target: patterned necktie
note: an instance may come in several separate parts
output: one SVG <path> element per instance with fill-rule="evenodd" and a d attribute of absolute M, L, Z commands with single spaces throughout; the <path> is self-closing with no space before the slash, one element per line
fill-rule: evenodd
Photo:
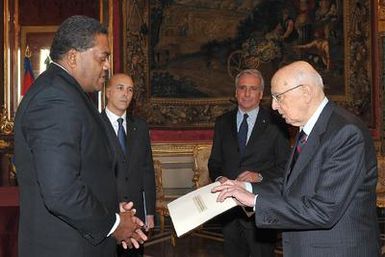
<path fill-rule="evenodd" d="M 238 140 L 240 152 L 241 156 L 243 156 L 246 146 L 247 141 L 248 127 L 247 118 L 249 117 L 247 113 L 245 113 L 239 129 L 238 136 Z"/>
<path fill-rule="evenodd" d="M 297 159 L 298 159 L 299 154 L 301 153 L 303 148 L 306 143 L 307 137 L 306 133 L 302 130 L 301 130 L 298 136 L 293 157 L 291 168 L 293 168 Z"/>
<path fill-rule="evenodd" d="M 126 152 L 126 136 L 125 131 L 123 125 L 123 118 L 118 118 L 118 138 L 121 148 L 122 149 L 125 154 Z"/>

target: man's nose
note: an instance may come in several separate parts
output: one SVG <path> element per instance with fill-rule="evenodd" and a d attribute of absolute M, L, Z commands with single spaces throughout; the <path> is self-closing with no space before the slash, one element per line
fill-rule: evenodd
<path fill-rule="evenodd" d="M 253 89 L 249 88 L 246 88 L 245 91 L 245 95 L 248 96 L 251 94 L 251 90 Z"/>

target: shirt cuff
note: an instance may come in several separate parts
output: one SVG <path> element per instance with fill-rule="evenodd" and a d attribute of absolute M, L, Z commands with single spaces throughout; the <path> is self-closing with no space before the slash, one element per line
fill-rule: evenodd
<path fill-rule="evenodd" d="M 257 199 L 258 195 L 259 194 L 256 194 L 254 199 L 254 203 L 253 210 L 255 213 L 256 203 Z"/>
<path fill-rule="evenodd" d="M 120 218 L 119 214 L 115 213 L 116 215 L 116 220 L 113 226 L 107 236 L 108 237 L 116 230 L 120 222 Z"/>
<path fill-rule="evenodd" d="M 245 186 L 245 188 L 247 191 L 252 193 L 253 191 L 252 190 L 252 186 L 250 182 L 244 182 Z"/>
<path fill-rule="evenodd" d="M 253 193 L 252 186 L 250 182 L 244 182 L 245 186 L 245 189 L 249 192 Z M 256 199 L 257 201 L 258 194 L 256 194 L 254 200 L 253 212 L 254 210 L 255 212 Z"/>
<path fill-rule="evenodd" d="M 220 179 L 224 176 L 218 176 L 215 180 L 215 182 L 219 181 L 219 179 Z"/>

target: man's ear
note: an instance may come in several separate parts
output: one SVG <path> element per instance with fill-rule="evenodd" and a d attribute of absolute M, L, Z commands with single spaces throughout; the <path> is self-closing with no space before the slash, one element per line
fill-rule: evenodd
<path fill-rule="evenodd" d="M 303 85 L 302 87 L 304 98 L 306 102 L 307 103 L 311 102 L 314 93 L 312 89 L 309 85 Z"/>
<path fill-rule="evenodd" d="M 262 89 L 259 99 L 261 100 L 262 99 L 264 94 L 263 90 Z"/>
<path fill-rule="evenodd" d="M 109 99 L 111 94 L 111 88 L 112 87 L 108 86 L 106 88 L 106 95 L 107 99 Z"/>
<path fill-rule="evenodd" d="M 78 58 L 79 52 L 74 49 L 72 49 L 68 51 L 66 55 L 65 59 L 69 67 L 74 68 L 76 67 Z"/>

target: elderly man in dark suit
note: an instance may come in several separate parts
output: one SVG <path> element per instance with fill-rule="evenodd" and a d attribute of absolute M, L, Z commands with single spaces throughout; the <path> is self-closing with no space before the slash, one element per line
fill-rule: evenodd
<path fill-rule="evenodd" d="M 258 106 L 263 95 L 264 81 L 261 73 L 257 70 L 250 69 L 241 71 L 236 77 L 235 82 L 236 89 L 235 93 L 238 103 L 238 108 L 221 116 L 216 120 L 212 150 L 208 165 L 211 179 L 223 182 L 228 179 L 260 183 L 278 179 L 283 176 L 283 171 L 289 155 L 289 145 L 286 130 L 280 126 L 277 119 L 266 109 Z M 222 218 L 224 239 L 224 255 L 230 257 L 273 257 L 274 244 L 276 240 L 276 231 L 256 228 L 254 220 L 250 217 L 240 208 L 235 208 L 225 213 Z"/>
<path fill-rule="evenodd" d="M 108 42 L 107 31 L 97 20 L 84 16 L 72 16 L 63 22 L 54 36 L 50 54 L 53 62 L 44 73 L 39 76 L 22 101 L 17 111 L 15 122 L 15 153 L 20 193 L 19 251 L 19 257 L 72 257 L 76 256 L 93 257 L 110 257 L 116 254 L 116 243 L 134 244 L 138 248 L 138 242 L 147 239 L 140 228 L 143 224 L 138 218 L 134 217 L 128 206 L 121 206 L 126 211 L 120 213 L 116 189 L 114 167 L 115 163 L 112 149 L 108 140 L 103 122 L 98 111 L 89 98 L 88 93 L 98 91 L 103 87 L 106 77 L 106 71 L 110 68 L 109 59 L 110 51 Z"/>
<path fill-rule="evenodd" d="M 241 204 L 255 208 L 255 220 L 258 227 L 283 229 L 282 239 L 285 257 L 380 257 L 379 230 L 376 211 L 376 193 L 377 171 L 376 154 L 371 136 L 365 125 L 356 117 L 330 101 L 324 95 L 322 77 L 308 62 L 298 61 L 279 69 L 272 78 L 272 105 L 285 119 L 287 123 L 300 127 L 300 132 L 286 169 L 285 179 L 281 183 L 265 185 L 242 183 L 235 181 L 227 181 L 213 191 L 221 191 L 217 200 L 221 201 L 227 197 L 235 197 Z"/>
<path fill-rule="evenodd" d="M 125 74 L 115 74 L 110 80 L 106 89 L 107 105 L 102 113 L 102 117 L 107 126 L 108 134 L 113 144 L 118 157 L 118 167 L 116 176 L 118 189 L 118 198 L 121 203 L 132 201 L 136 209 L 136 215 L 146 223 L 145 227 L 147 231 L 154 227 L 155 201 L 155 180 L 154 171 L 148 126 L 144 120 L 127 114 L 127 109 L 131 102 L 134 92 L 134 84 L 131 78 Z M 119 247 L 119 256 L 128 256 L 132 257 L 143 256 L 143 247 L 136 249 L 125 250 Z"/>

